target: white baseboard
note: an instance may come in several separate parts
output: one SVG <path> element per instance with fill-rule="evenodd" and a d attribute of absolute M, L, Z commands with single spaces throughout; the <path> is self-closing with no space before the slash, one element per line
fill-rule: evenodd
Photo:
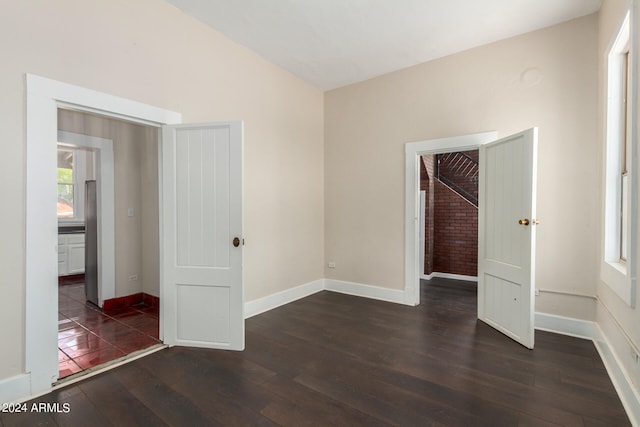
<path fill-rule="evenodd" d="M 433 278 L 442 278 L 467 281 L 472 281 L 477 282 L 479 277 L 473 276 L 461 275 L 457 274 L 445 273 L 434 272 L 428 275 L 422 274 L 421 278 L 425 280 L 429 280 Z"/>
<path fill-rule="evenodd" d="M 325 279 L 325 289 L 330 291 L 379 300 L 407 305 L 414 305 L 407 303 L 407 299 L 404 290 L 397 290 L 358 283 L 335 280 Z"/>
<path fill-rule="evenodd" d="M 595 322 L 572 318 L 544 313 L 536 312 L 534 321 L 535 329 L 586 339 L 593 339 L 596 325 Z"/>
<path fill-rule="evenodd" d="M 31 394 L 30 385 L 30 374 L 22 374 L 20 375 L 5 379 L 0 382 L 0 404 L 5 403 L 16 403 L 22 401 Z"/>
<path fill-rule="evenodd" d="M 633 426 L 640 426 L 640 395 L 630 380 L 629 376 L 609 342 L 607 338 L 598 325 L 595 325 L 595 330 L 594 343 L 616 390 L 627 413 Z"/>
<path fill-rule="evenodd" d="M 592 340 L 602 360 L 604 365 L 633 426 L 640 426 L 640 395 L 634 386 L 629 375 L 610 344 L 608 339 L 596 322 L 589 321 L 542 313 L 535 313 L 535 328 L 541 330 Z"/>
<path fill-rule="evenodd" d="M 265 297 L 250 301 L 244 303 L 244 315 L 245 319 L 249 318 L 286 304 L 316 293 L 325 289 L 324 283 L 324 279 L 320 279 L 315 281 L 269 295 Z"/>
<path fill-rule="evenodd" d="M 244 315 L 245 319 L 249 318 L 324 290 L 396 303 L 407 305 L 413 305 L 406 302 L 405 292 L 402 290 L 396 290 L 374 286 L 350 282 L 326 279 L 321 279 L 254 300 L 245 302 L 244 307 Z"/>

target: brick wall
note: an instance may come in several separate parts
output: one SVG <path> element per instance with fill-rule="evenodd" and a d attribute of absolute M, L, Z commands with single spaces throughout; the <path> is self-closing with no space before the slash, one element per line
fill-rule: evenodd
<path fill-rule="evenodd" d="M 478 219 L 478 209 L 453 190 L 439 181 L 435 179 L 434 239 L 433 270 L 437 272 L 473 276 L 477 276 Z"/>

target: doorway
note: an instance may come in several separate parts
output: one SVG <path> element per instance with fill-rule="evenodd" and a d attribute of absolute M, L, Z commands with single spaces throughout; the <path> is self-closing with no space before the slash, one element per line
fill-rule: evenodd
<path fill-rule="evenodd" d="M 470 306 L 476 312 L 478 241 L 478 205 L 479 149 L 433 154 L 420 155 L 421 229 L 421 260 L 425 260 L 421 266 L 421 300 L 427 304 L 433 300 L 431 293 L 438 295 L 437 304 L 456 304 L 456 301 L 469 300 L 474 304 L 461 304 L 459 309 Z M 443 301 L 442 298 L 451 298 L 453 301 Z"/>
<path fill-rule="evenodd" d="M 69 183 L 59 184 L 58 205 L 66 208 L 58 217 L 59 258 L 63 259 L 70 254 L 68 240 L 78 241 L 76 246 L 88 255 L 95 252 L 94 261 L 90 256 L 84 268 L 65 269 L 65 263 L 60 263 L 58 283 L 58 354 L 60 379 L 161 343 L 159 333 L 159 225 L 158 132 L 156 128 L 90 113 L 58 108 L 58 158 L 76 160 L 58 165 L 59 176 L 66 177 Z M 95 198 L 95 209 L 82 207 L 86 181 L 88 186 L 86 202 Z"/>
<path fill-rule="evenodd" d="M 475 150 L 461 151 L 433 154 L 420 155 L 420 189 L 425 201 L 420 213 L 423 219 L 421 227 L 422 247 L 424 255 L 424 261 L 420 277 L 427 280 L 437 277 L 477 282 L 478 214 L 478 183 L 479 171 L 478 162 L 479 150 Z"/>
<path fill-rule="evenodd" d="M 239 350 L 244 349 L 242 220 L 243 216 L 243 126 L 242 121 L 181 125 L 181 114 L 126 99 L 42 77 L 26 74 L 26 165 L 25 336 L 25 353 L 24 374 L 16 379 L 22 395 L 34 396 L 50 390 L 58 379 L 59 369 L 56 344 L 58 336 L 57 325 L 58 294 L 54 286 L 58 273 L 56 198 L 55 186 L 56 166 L 57 114 L 59 108 L 90 113 L 162 129 L 162 143 L 158 153 L 158 168 L 161 172 L 160 187 L 161 208 L 152 214 L 158 218 L 160 243 L 159 248 L 162 270 L 160 274 L 160 339 L 167 344 Z M 199 221 L 203 232 L 192 226 L 200 216 L 189 215 L 189 211 L 203 213 L 203 207 L 216 212 L 216 226 L 210 227 L 212 215 L 206 215 L 207 221 Z M 207 255 L 209 247 L 193 243 L 198 240 L 219 243 L 220 248 L 214 248 L 213 262 Z M 220 282 L 212 276 L 225 271 L 224 282 Z M 186 245 L 194 250 L 181 251 Z M 230 256 L 220 257 L 226 250 Z M 225 264 L 217 265 L 219 259 Z"/>
<path fill-rule="evenodd" d="M 422 155 L 480 148 L 478 259 L 478 318 L 531 350 L 534 345 L 535 234 L 536 216 L 536 158 L 538 134 L 537 128 L 531 128 L 498 140 L 494 132 L 411 143 L 405 145 L 406 233 L 405 296 L 414 296 L 414 305 L 420 304 L 419 281 L 419 239 L 418 235 L 419 215 L 419 162 Z"/>
<path fill-rule="evenodd" d="M 53 208 L 57 204 L 53 179 L 56 175 L 56 144 L 51 143 L 57 139 L 57 111 L 60 107 L 79 111 L 92 112 L 156 127 L 166 124 L 181 123 L 181 114 L 174 112 L 33 75 L 26 75 L 26 82 L 26 157 L 27 161 L 26 210 L 26 250 L 25 281 L 26 285 L 25 302 L 25 373 L 20 379 L 22 387 L 32 396 L 51 389 L 59 375 L 57 340 L 58 295 L 56 287 L 51 285 L 58 279 L 57 222 Z M 158 214 L 162 224 L 162 209 Z"/>
<path fill-rule="evenodd" d="M 405 298 L 415 305 L 420 305 L 420 282 L 424 275 L 424 262 L 425 256 L 424 231 L 419 230 L 424 226 L 420 198 L 420 173 L 422 162 L 422 156 L 435 156 L 439 154 L 477 150 L 479 146 L 497 139 L 497 132 L 485 132 L 476 134 L 410 143 L 406 144 L 405 155 L 405 163 L 406 177 L 405 188 L 406 192 L 405 199 L 405 225 L 405 252 L 406 256 L 405 273 Z"/>

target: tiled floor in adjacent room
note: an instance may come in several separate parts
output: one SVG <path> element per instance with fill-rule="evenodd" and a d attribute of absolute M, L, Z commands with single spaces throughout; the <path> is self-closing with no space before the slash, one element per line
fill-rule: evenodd
<path fill-rule="evenodd" d="M 59 314 L 58 329 L 59 379 L 110 361 L 131 353 L 160 343 L 159 338 L 159 308 L 142 305 L 133 306 L 108 315 L 104 314 L 96 307 L 86 302 L 85 298 L 84 283 L 59 285 Z"/>

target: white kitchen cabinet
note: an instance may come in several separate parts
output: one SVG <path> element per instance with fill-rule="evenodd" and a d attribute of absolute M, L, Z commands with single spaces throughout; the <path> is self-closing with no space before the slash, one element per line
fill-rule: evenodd
<path fill-rule="evenodd" d="M 67 254 L 66 241 L 66 235 L 58 235 L 58 272 L 59 276 L 67 275 L 67 257 L 66 252 Z"/>
<path fill-rule="evenodd" d="M 85 236 L 82 232 L 75 234 L 59 234 L 58 239 L 58 270 L 59 276 L 78 274 L 83 274 L 85 267 Z"/>

